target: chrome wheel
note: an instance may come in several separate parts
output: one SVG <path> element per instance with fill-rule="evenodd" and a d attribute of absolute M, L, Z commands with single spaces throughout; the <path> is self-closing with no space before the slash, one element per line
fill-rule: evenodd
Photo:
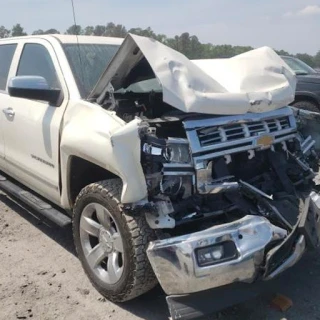
<path fill-rule="evenodd" d="M 91 203 L 83 209 L 80 220 L 80 241 L 85 258 L 89 267 L 96 276 L 102 281 L 108 284 L 114 284 L 119 281 L 123 273 L 124 266 L 123 241 L 118 226 L 107 209 L 103 206 L 97 203 Z"/>

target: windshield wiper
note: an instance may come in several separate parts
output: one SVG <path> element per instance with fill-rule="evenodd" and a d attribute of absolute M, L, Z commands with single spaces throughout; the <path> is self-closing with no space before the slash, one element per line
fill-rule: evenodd
<path fill-rule="evenodd" d="M 296 72 L 296 75 L 308 75 L 309 73 L 308 72 L 300 71 L 301 72 Z"/>

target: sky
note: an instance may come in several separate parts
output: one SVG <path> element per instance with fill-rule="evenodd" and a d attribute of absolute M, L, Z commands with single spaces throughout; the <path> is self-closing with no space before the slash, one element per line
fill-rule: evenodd
<path fill-rule="evenodd" d="M 124 25 L 128 29 L 135 27 L 146 28 L 150 26 L 156 33 L 161 33 L 171 36 L 185 32 L 198 36 L 199 40 L 204 43 L 242 45 L 250 45 L 254 47 L 270 46 L 276 49 L 283 49 L 291 53 L 308 53 L 313 55 L 320 50 L 320 0 L 156 0 L 74 0 L 77 23 L 84 27 L 90 25 L 104 24 L 111 22 Z M 10 29 L 15 23 L 20 23 L 28 33 L 38 29 L 56 28 L 63 33 L 73 22 L 71 0 L 0 0 L 0 24 Z"/>

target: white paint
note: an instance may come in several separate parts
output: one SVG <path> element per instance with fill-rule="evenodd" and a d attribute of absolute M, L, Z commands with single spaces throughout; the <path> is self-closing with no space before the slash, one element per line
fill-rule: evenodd
<path fill-rule="evenodd" d="M 220 60 L 199 60 L 191 61 L 180 53 L 152 39 L 129 34 L 126 38 L 113 60 L 109 65 L 91 94 L 90 98 L 96 98 L 100 101 L 106 92 L 110 82 L 116 90 L 120 88 L 129 72 L 143 57 L 147 59 L 162 87 L 163 93 L 163 101 L 184 112 L 193 112 L 209 114 L 241 114 L 249 112 L 263 112 L 273 110 L 287 105 L 294 100 L 296 81 L 295 75 L 271 48 L 265 47 L 228 59 Z M 137 47 L 141 50 L 135 53 Z"/>
<path fill-rule="evenodd" d="M 123 183 L 123 188 L 121 201 L 124 203 L 133 203 L 144 199 L 147 195 L 147 189 L 144 175 L 140 163 L 140 139 L 138 135 L 138 129 L 141 120 L 137 119 L 127 124 L 112 112 L 104 110 L 98 105 L 79 100 L 70 102 L 66 111 L 64 118 L 61 141 L 61 164 L 62 186 L 62 205 L 66 208 L 70 206 L 68 188 L 70 159 L 74 156 L 81 158 L 97 165 L 113 173 L 121 178 Z"/>

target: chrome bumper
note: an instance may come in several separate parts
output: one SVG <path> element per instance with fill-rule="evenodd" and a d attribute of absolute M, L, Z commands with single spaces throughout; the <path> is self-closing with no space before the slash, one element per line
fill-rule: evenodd
<path fill-rule="evenodd" d="M 268 220 L 262 217 L 248 215 L 240 220 L 230 223 L 213 227 L 200 232 L 168 239 L 151 242 L 147 251 L 148 257 L 156 275 L 164 291 L 169 295 L 188 294 L 222 286 L 237 282 L 245 282 L 252 283 L 256 278 L 264 261 L 266 248 L 269 243 L 275 240 L 280 240 L 286 238 L 287 231 L 271 224 Z M 232 260 L 203 267 L 200 267 L 196 258 L 196 250 L 216 244 L 222 243 L 228 241 L 233 241 L 239 254 Z M 282 271 L 299 260 L 305 250 L 305 241 L 301 237 L 292 255 L 288 260 L 283 263 Z"/>

